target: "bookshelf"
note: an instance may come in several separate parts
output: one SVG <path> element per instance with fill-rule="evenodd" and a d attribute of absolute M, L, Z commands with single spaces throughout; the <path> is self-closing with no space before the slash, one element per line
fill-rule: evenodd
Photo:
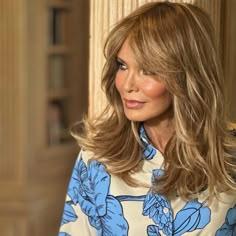
<path fill-rule="evenodd" d="M 70 21 L 71 6 L 70 1 L 66 2 L 62 0 L 49 0 L 47 6 L 48 15 L 47 46 L 47 74 L 46 72 L 47 80 L 47 92 L 47 100 L 46 118 L 47 126 L 46 124 L 47 145 L 48 147 L 61 145 L 63 143 L 71 141 L 69 130 L 68 105 L 70 92 L 70 88 L 67 83 L 68 69 L 68 65 L 70 58 L 70 45 L 68 41 L 69 34 L 68 29 L 68 25 Z"/>
<path fill-rule="evenodd" d="M 74 4 L 77 0 L 71 0 L 67 1 L 63 0 L 47 0 L 47 42 L 46 53 L 47 69 L 46 73 L 47 81 L 45 85 L 46 87 L 46 126 L 45 124 L 46 131 L 43 133 L 47 136 L 45 146 L 46 149 L 51 148 L 56 148 L 61 145 L 65 146 L 65 144 L 71 145 L 72 139 L 69 133 L 69 127 L 76 121 L 81 118 L 82 113 L 86 112 L 87 99 L 83 91 L 81 94 L 81 87 L 87 86 L 84 81 L 81 82 L 76 76 L 80 75 L 81 73 L 76 66 L 76 62 L 79 62 L 81 58 L 78 58 L 79 54 L 75 54 L 81 50 L 76 45 L 81 39 L 80 33 L 75 27 L 79 26 L 75 22 L 75 18 L 79 16 L 74 14 L 76 8 Z M 77 35 L 75 34 L 77 30 Z"/>
<path fill-rule="evenodd" d="M 36 129 L 38 137 L 34 142 L 33 159 L 30 164 L 29 176 L 32 176 L 29 182 L 32 200 L 32 207 L 29 209 L 31 226 L 35 229 L 34 235 L 56 235 L 60 221 L 64 204 L 64 198 L 75 159 L 79 151 L 79 148 L 69 132 L 70 128 L 76 121 L 80 120 L 87 111 L 88 103 L 88 73 L 89 13 L 89 1 L 79 0 L 44 0 L 37 3 L 42 6 L 39 12 L 44 18 L 40 26 L 40 18 L 38 22 L 38 28 L 34 24 L 35 43 L 39 43 L 40 48 L 36 48 L 40 57 L 36 57 L 39 74 L 37 74 L 38 81 L 33 83 L 34 90 L 29 92 L 35 95 L 36 101 L 31 105 L 33 117 L 32 128 Z M 33 70 L 30 74 L 34 75 Z"/>

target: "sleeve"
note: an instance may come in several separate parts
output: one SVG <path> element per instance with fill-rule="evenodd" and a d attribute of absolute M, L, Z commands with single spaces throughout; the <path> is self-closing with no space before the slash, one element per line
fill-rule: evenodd
<path fill-rule="evenodd" d="M 94 209 L 89 205 L 89 201 L 86 200 L 86 192 L 89 188 L 87 178 L 87 164 L 88 158 L 85 151 L 81 151 L 79 154 L 74 166 L 69 184 L 65 202 L 60 228 L 58 236 L 89 236 L 96 235 L 96 229 L 90 225 L 91 218 L 89 215 Z"/>

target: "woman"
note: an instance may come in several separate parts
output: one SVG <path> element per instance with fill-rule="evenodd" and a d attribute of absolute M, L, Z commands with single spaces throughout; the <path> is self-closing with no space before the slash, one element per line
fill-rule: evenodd
<path fill-rule="evenodd" d="M 106 63 L 104 67 L 102 82 L 109 104 L 102 114 L 95 119 L 85 119 L 82 128 L 74 135 L 82 149 L 74 168 L 70 182 L 59 235 L 96 235 L 108 236 L 180 235 L 236 235 L 236 184 L 234 179 L 236 166 L 235 158 L 236 142 L 232 132 L 228 131 L 224 108 L 223 79 L 221 67 L 216 50 L 213 26 L 207 14 L 194 5 L 166 2 L 157 2 L 144 5 L 119 22 L 110 33 L 105 44 Z"/>

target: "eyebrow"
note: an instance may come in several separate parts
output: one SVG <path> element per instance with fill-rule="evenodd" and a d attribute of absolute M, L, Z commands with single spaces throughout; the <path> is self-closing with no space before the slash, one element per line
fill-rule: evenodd
<path fill-rule="evenodd" d="M 124 60 L 117 56 L 116 59 L 117 61 L 123 64 L 127 64 Z"/>

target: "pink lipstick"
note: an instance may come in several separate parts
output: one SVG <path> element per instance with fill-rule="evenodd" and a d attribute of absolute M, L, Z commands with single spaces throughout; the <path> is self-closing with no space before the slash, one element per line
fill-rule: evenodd
<path fill-rule="evenodd" d="M 144 103 L 145 102 L 141 102 L 136 100 L 132 100 L 124 99 L 125 107 L 129 109 L 139 109 L 143 107 Z"/>

